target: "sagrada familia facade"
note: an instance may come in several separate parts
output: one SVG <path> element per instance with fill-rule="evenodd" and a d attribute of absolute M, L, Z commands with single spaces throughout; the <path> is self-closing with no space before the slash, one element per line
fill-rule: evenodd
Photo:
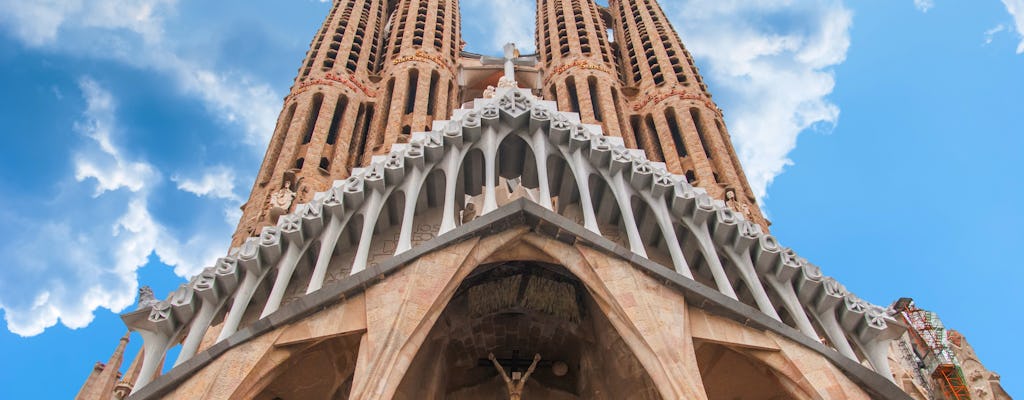
<path fill-rule="evenodd" d="M 141 334 L 142 351 L 126 359 L 127 334 L 108 363 L 96 363 L 78 399 L 530 399 L 1008 399 L 997 375 L 983 367 L 963 337 L 905 298 L 885 308 L 868 303 L 774 238 L 748 184 L 722 116 L 693 60 L 656 0 L 610 0 L 606 8 L 590 0 L 537 0 L 536 54 L 522 55 L 510 43 L 499 58 L 464 52 L 458 0 L 336 0 L 297 72 L 228 254 L 161 301 L 143 288 L 137 309 L 122 315 L 129 330 Z"/>

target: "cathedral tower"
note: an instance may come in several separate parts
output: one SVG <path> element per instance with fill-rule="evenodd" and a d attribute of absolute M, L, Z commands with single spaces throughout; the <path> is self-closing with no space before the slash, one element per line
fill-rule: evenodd
<path fill-rule="evenodd" d="M 601 125 L 607 134 L 621 137 L 623 130 L 623 112 L 624 106 L 617 64 L 607 33 L 608 29 L 601 9 L 591 0 L 538 0 L 536 18 L 537 52 L 545 71 L 543 94 L 550 100 L 556 101 L 560 109 L 579 113 L 582 122 Z M 634 141 L 628 135 L 626 144 L 635 147 Z"/>
<path fill-rule="evenodd" d="M 455 83 L 456 60 L 460 49 L 459 12 L 457 0 L 402 1 L 372 0 L 337 0 L 314 38 L 285 103 L 249 200 L 243 207 L 243 215 L 232 244 L 237 245 L 301 203 L 309 201 L 313 193 L 324 190 L 335 180 L 347 177 L 350 170 L 368 159 L 367 154 L 377 154 L 394 143 L 407 141 L 411 131 L 429 129 L 430 122 L 449 113 L 457 90 Z"/>
<path fill-rule="evenodd" d="M 661 7 L 655 0 L 609 0 L 609 8 L 613 17 L 616 42 L 618 46 L 623 77 L 630 94 L 631 106 L 628 112 L 629 127 L 636 138 L 637 147 L 643 149 L 652 160 L 663 161 L 670 171 L 684 175 L 693 184 L 707 190 L 713 197 L 728 200 L 730 206 L 765 228 L 769 225 L 760 211 L 725 126 L 722 112 L 715 104 L 690 54 L 685 48 Z"/>
<path fill-rule="evenodd" d="M 432 120 L 445 118 L 455 106 L 457 94 L 456 76 L 461 43 L 459 6 L 457 0 L 398 0 L 389 18 L 384 33 L 386 42 L 381 58 L 380 73 L 383 78 L 381 85 L 384 95 L 379 116 L 373 130 L 367 138 L 371 152 L 378 153 L 396 143 L 407 143 L 414 131 L 430 131 Z"/>

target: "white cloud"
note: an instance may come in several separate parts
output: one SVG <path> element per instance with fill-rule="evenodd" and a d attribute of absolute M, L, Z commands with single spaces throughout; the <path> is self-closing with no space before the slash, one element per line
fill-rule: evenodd
<path fill-rule="evenodd" d="M 209 169 L 203 173 L 201 177 L 194 179 L 174 176 L 170 179 L 176 183 L 178 189 L 201 197 L 221 200 L 225 201 L 223 212 L 224 220 L 228 226 L 237 224 L 242 215 L 240 207 L 244 201 L 234 192 L 235 188 L 234 183 L 236 179 L 235 170 L 222 166 L 216 166 Z"/>
<path fill-rule="evenodd" d="M 499 51 L 507 42 L 514 42 L 523 53 L 533 53 L 536 47 L 535 38 L 535 2 L 531 0 L 469 0 L 461 2 L 464 8 L 463 15 L 478 12 L 487 16 L 487 26 L 492 34 L 490 46 L 492 51 Z"/>
<path fill-rule="evenodd" d="M 31 211 L 0 215 L 0 223 L 21 228 L 7 242 L 0 242 L 0 254 L 5 255 L 5 267 L 0 270 L 0 305 L 10 331 L 23 336 L 36 335 L 59 322 L 71 328 L 80 328 L 90 324 L 97 307 L 119 311 L 133 303 L 137 286 L 137 269 L 147 263 L 154 253 L 164 264 L 174 266 L 176 275 L 187 276 L 194 274 L 225 251 L 230 232 L 217 221 L 213 229 L 201 226 L 185 243 L 176 239 L 176 235 L 155 219 L 148 207 L 149 196 L 158 188 L 159 172 L 145 161 L 127 159 L 114 140 L 117 131 L 116 102 L 112 95 L 92 79 L 84 78 L 78 82 L 88 105 L 75 129 L 90 139 L 76 151 L 75 178 L 80 183 L 91 177 L 96 181 L 94 195 L 76 196 L 74 189 L 50 202 L 38 203 Z"/>
<path fill-rule="evenodd" d="M 984 44 L 987 45 L 992 43 L 995 34 L 1008 30 L 1006 26 L 1002 24 L 996 26 L 984 32 Z"/>
<path fill-rule="evenodd" d="M 235 171 L 231 169 L 223 166 L 218 166 L 209 169 L 198 179 L 183 178 L 179 176 L 172 177 L 171 180 L 178 184 L 177 188 L 200 197 L 208 197 L 236 201 L 240 201 L 240 199 L 234 192 Z"/>
<path fill-rule="evenodd" d="M 207 107 L 211 113 L 227 122 L 241 125 L 244 129 L 244 140 L 261 152 L 272 131 L 281 99 L 268 85 L 257 82 L 237 71 L 215 71 L 194 60 L 186 59 L 178 55 L 173 37 L 165 35 L 163 16 L 174 13 L 178 0 L 0 0 L 0 24 L 4 25 L 27 45 L 72 53 L 84 53 L 93 57 L 117 60 L 141 69 L 152 69 L 173 79 L 182 91 L 199 98 Z"/>
<path fill-rule="evenodd" d="M 1013 18 L 1017 33 L 1022 38 L 1016 50 L 1016 54 L 1024 54 L 1024 0 L 1002 0 L 1008 12 Z"/>
<path fill-rule="evenodd" d="M 787 156 L 795 147 L 800 133 L 813 128 L 827 129 L 838 122 L 839 108 L 827 99 L 835 84 L 832 68 L 844 61 L 850 42 L 852 14 L 840 0 L 811 0 L 796 2 L 790 0 L 716 1 L 685 0 L 677 3 L 662 3 L 688 48 L 697 56 L 703 73 L 720 99 L 728 99 L 728 104 L 721 104 L 742 163 L 756 195 L 763 199 L 772 180 L 793 162 Z"/>
<path fill-rule="evenodd" d="M 125 160 L 118 149 L 111 142 L 113 123 L 114 102 L 110 94 L 101 88 L 96 82 L 89 78 L 83 78 L 80 82 L 80 87 L 84 93 L 87 105 L 83 121 L 76 124 L 76 130 L 94 140 L 98 145 L 100 151 L 77 155 L 75 161 L 75 178 L 80 182 L 90 178 L 97 179 L 96 197 L 106 192 L 126 188 L 133 192 L 138 192 L 149 182 L 156 179 L 156 173 L 149 164 Z"/>
<path fill-rule="evenodd" d="M 934 7 L 934 0 L 914 0 L 914 6 L 922 12 L 927 12 Z"/>

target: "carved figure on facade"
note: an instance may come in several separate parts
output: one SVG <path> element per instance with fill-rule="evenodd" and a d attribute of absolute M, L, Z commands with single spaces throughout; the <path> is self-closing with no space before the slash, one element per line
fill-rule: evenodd
<path fill-rule="evenodd" d="M 474 203 L 470 202 L 465 207 L 462 212 L 461 221 L 464 225 L 469 222 L 476 218 L 477 214 L 476 207 Z"/>
<path fill-rule="evenodd" d="M 280 189 L 271 194 L 269 201 L 270 209 L 270 218 L 273 220 L 282 215 L 288 212 L 296 197 L 297 193 L 291 190 L 289 186 L 289 182 L 285 181 Z"/>
<path fill-rule="evenodd" d="M 526 372 L 520 377 L 518 372 L 513 372 L 513 376 L 510 378 L 506 373 L 504 369 L 495 357 L 493 353 L 489 353 L 488 358 L 493 364 L 506 384 L 510 400 L 522 400 L 522 394 L 525 384 L 536 368 L 541 358 L 540 354 L 535 354 L 532 363 Z"/>
<path fill-rule="evenodd" d="M 730 208 L 739 213 L 749 220 L 753 220 L 754 217 L 750 208 L 747 204 L 739 201 L 737 197 L 736 192 L 734 188 L 727 188 L 725 192 L 726 200 L 726 205 Z"/>

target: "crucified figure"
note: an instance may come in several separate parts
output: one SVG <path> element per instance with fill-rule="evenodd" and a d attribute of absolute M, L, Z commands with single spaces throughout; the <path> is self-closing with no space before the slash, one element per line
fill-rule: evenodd
<path fill-rule="evenodd" d="M 494 365 L 505 382 L 510 396 L 510 400 L 521 400 L 524 386 L 529 377 L 534 371 L 541 358 L 540 354 L 535 354 L 532 363 L 524 375 L 520 378 L 509 378 L 504 369 L 497 361 L 493 353 L 489 353 L 488 358 Z"/>

